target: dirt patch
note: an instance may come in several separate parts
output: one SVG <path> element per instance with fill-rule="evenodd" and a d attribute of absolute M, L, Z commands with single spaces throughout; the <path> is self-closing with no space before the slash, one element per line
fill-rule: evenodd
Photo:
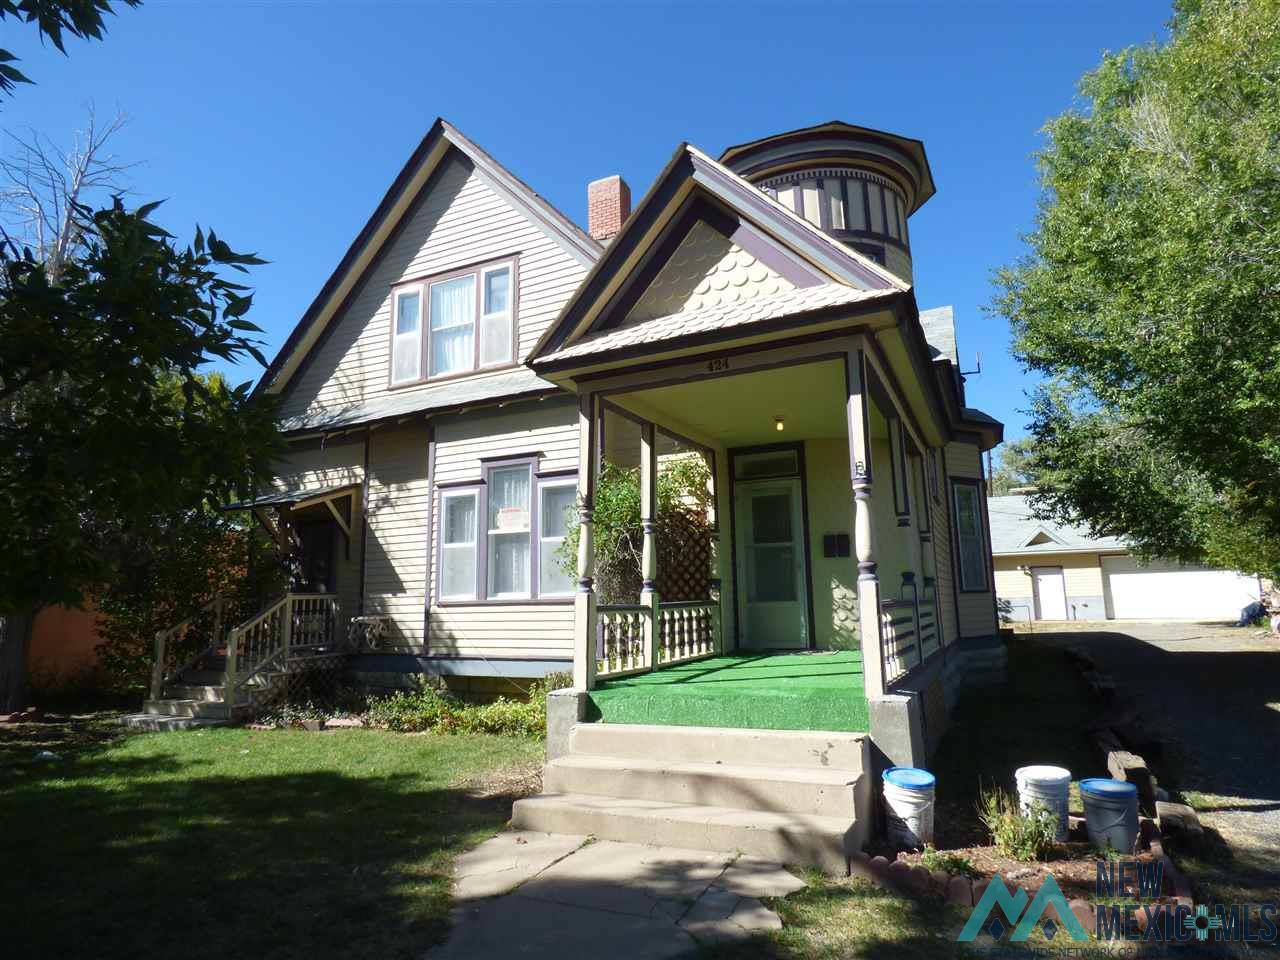
<path fill-rule="evenodd" d="M 535 760 L 505 767 L 465 779 L 460 785 L 467 797 L 474 800 L 507 802 L 538 794 L 542 787 L 542 763 Z"/>

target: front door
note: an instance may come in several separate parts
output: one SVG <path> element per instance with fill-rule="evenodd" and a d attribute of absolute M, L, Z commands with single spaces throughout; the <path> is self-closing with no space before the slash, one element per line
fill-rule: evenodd
<path fill-rule="evenodd" d="M 735 486 L 738 602 L 742 645 L 749 648 L 807 648 L 809 644 L 807 564 L 804 554 L 804 529 L 800 478 L 738 482 Z"/>
<path fill-rule="evenodd" d="M 1032 567 L 1032 573 L 1036 603 L 1037 620 L 1067 620 L 1067 614 L 1064 575 L 1062 567 Z"/>

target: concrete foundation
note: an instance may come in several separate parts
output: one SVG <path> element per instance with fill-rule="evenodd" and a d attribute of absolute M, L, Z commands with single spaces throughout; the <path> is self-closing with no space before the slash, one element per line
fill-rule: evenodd
<path fill-rule="evenodd" d="M 548 763 L 570 753 L 570 739 L 574 726 L 584 719 L 588 701 L 588 693 L 570 688 L 564 688 L 548 692 L 547 700 L 546 755 Z"/>

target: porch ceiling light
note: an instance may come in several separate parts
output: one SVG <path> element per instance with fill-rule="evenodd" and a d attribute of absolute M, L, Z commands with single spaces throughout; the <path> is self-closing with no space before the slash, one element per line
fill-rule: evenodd
<path fill-rule="evenodd" d="M 783 416 L 775 417 L 775 429 L 778 433 L 784 431 L 785 427 L 785 422 Z"/>

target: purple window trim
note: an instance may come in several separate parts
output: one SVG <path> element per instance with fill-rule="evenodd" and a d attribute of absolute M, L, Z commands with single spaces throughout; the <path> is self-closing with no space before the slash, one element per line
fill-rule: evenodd
<path fill-rule="evenodd" d="M 524 456 L 484 461 L 482 480 L 440 486 L 441 498 L 439 529 L 435 553 L 437 566 L 435 580 L 439 606 L 514 605 L 525 603 L 573 603 L 573 586 L 563 594 L 540 595 L 541 494 L 543 487 L 577 484 L 577 471 L 556 471 L 543 474 L 538 471 L 539 458 Z M 529 591 L 527 596 L 513 597 L 488 597 L 489 528 L 488 523 L 488 494 L 491 472 L 524 466 L 529 472 L 530 485 L 529 524 Z M 445 497 L 470 496 L 475 499 L 476 509 L 474 597 L 445 596 L 443 592 Z"/>

